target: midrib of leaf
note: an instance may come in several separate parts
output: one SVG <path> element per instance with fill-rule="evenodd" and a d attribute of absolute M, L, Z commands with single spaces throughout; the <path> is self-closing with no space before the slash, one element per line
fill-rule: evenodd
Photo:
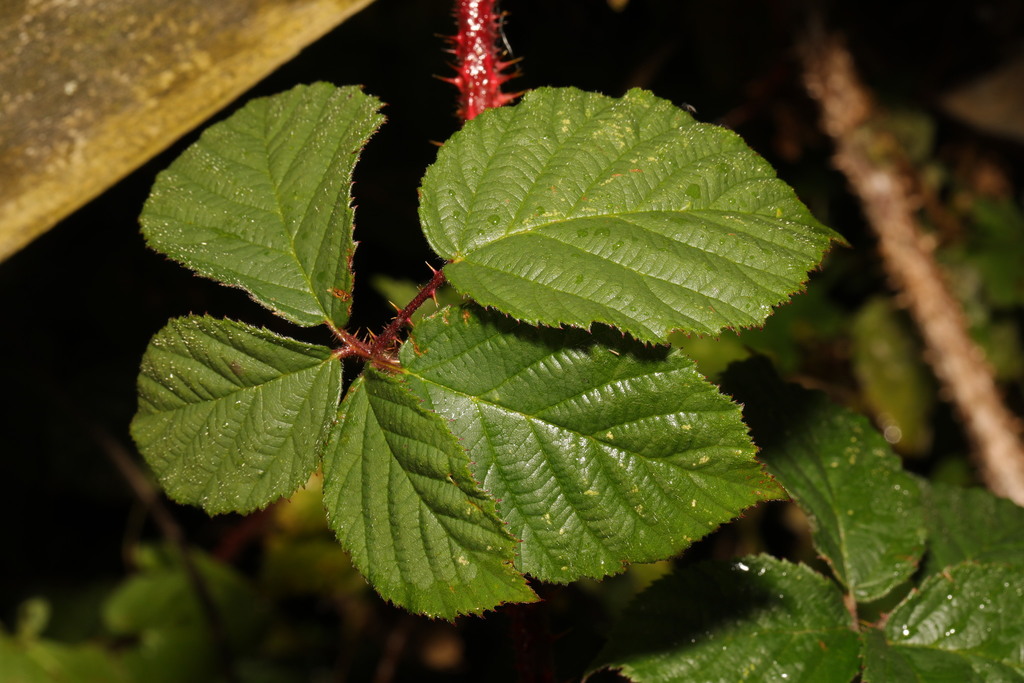
<path fill-rule="evenodd" d="M 567 221 L 580 218 L 603 217 L 617 217 L 621 215 L 633 215 L 639 213 L 656 213 L 651 211 L 640 211 L 598 212 L 575 214 L 582 203 L 587 200 L 588 193 L 606 182 L 611 178 L 608 174 L 628 153 L 637 151 L 638 148 L 629 148 L 614 161 L 600 171 L 587 187 L 583 189 L 579 196 L 567 212 L 563 220 Z M 711 207 L 717 200 L 746 185 L 767 180 L 774 180 L 773 176 L 759 176 L 754 178 L 748 178 L 733 186 L 727 188 L 713 199 L 708 199 L 706 207 L 692 208 L 692 204 L 687 201 L 669 211 L 660 211 L 664 213 L 699 212 L 715 212 Z M 645 193 L 634 200 L 637 204 L 644 204 L 664 186 L 671 181 L 675 181 L 677 175 L 693 175 L 695 170 L 692 166 L 683 166 L 663 177 L 657 184 L 650 187 Z M 695 160 L 695 164 L 719 157 L 727 160 L 731 156 L 721 152 L 715 152 Z M 524 232 L 528 232 L 545 223 L 531 223 L 527 222 L 521 230 L 505 233 L 506 237 Z M 526 202 L 522 202 L 511 222 L 513 224 L 518 222 Z M 535 180 L 525 197 L 531 196 L 539 183 Z"/>
<path fill-rule="evenodd" d="M 460 262 L 471 263 L 474 267 L 488 269 L 512 277 L 516 277 L 535 286 L 542 286 L 553 292 L 557 292 L 562 297 L 576 299 L 590 306 L 600 308 L 608 312 L 608 319 L 612 319 L 618 311 L 592 299 L 588 299 L 581 295 L 552 287 L 544 283 L 503 270 L 498 269 L 493 266 L 474 261 L 464 259 Z M 665 309 L 670 310 L 676 315 L 690 322 L 695 325 L 699 324 L 697 320 L 682 312 L 666 306 Z M 712 301 L 706 295 L 693 292 L 705 300 Z M 558 303 L 564 307 L 568 307 L 564 300 Z M 582 252 L 591 256 L 590 252 Z"/>
<path fill-rule="evenodd" d="M 401 471 L 409 485 L 414 489 L 434 520 L 447 531 L 451 530 L 445 521 L 453 518 L 436 509 L 431 503 L 430 496 L 423 493 L 418 479 L 425 479 L 437 482 L 452 481 L 445 478 L 434 478 L 425 474 L 413 473 L 406 469 L 399 459 L 393 457 L 389 459 Z M 391 430 L 381 428 L 391 453 L 401 452 L 402 448 L 400 444 L 395 443 L 395 433 Z M 379 425 L 384 424 L 379 415 L 373 401 L 368 401 L 369 406 L 375 421 Z M 429 442 L 417 439 L 412 435 L 402 435 L 403 438 L 414 440 L 430 448 L 434 447 Z M 377 395 L 378 400 L 383 399 L 400 408 L 403 406 L 389 398 Z M 363 433 L 367 433 L 365 427 Z"/>
<path fill-rule="evenodd" d="M 306 283 L 308 291 L 313 294 L 318 306 L 327 318 L 329 317 L 318 297 L 309 272 L 300 261 L 295 244 L 296 236 L 307 218 L 312 199 L 322 187 L 333 163 L 328 166 L 328 173 L 321 179 L 316 191 L 305 197 L 301 218 L 294 226 L 292 230 L 288 230 L 288 223 L 283 214 L 283 203 L 280 196 L 283 179 L 288 177 L 303 154 L 310 140 L 315 134 L 317 128 L 315 124 L 307 129 L 305 138 L 301 145 L 297 146 L 295 153 L 279 180 L 274 179 L 272 172 L 270 140 L 265 134 L 264 157 L 268 162 L 266 170 L 273 186 L 276 206 L 284 228 L 288 235 L 290 251 L 290 255 Z M 337 152 L 341 145 L 341 140 L 346 139 L 344 134 L 335 137 L 336 144 L 333 150 L 332 159 L 336 157 Z M 327 106 L 329 97 L 321 100 L 321 108 L 318 112 L 317 121 Z M 270 122 L 266 115 L 269 111 L 269 106 L 264 112 L 264 123 L 265 131 Z M 321 232 L 321 246 L 328 236 L 329 231 L 325 230 Z M 297 107 L 293 107 L 287 119 L 291 120 Z M 345 135 L 352 128 L 351 119 L 345 129 Z"/>
<path fill-rule="evenodd" d="M 306 288 L 283 284 L 261 277 L 257 274 L 239 271 L 226 264 L 217 263 L 217 267 L 234 275 L 239 279 L 259 282 L 278 288 L 305 294 L 312 294 L 317 307 L 327 318 L 327 312 L 320 301 L 313 283 L 310 269 L 305 268 L 299 256 L 296 241 L 297 235 L 309 217 L 309 210 L 313 199 L 332 178 L 331 171 L 336 161 L 328 165 L 328 172 L 320 179 L 317 189 L 306 196 L 300 212 L 291 223 L 285 215 L 281 192 L 286 180 L 304 156 L 311 140 L 316 136 L 320 118 L 331 102 L 331 98 L 322 98 L 314 122 L 305 130 L 302 142 L 295 144 L 295 152 L 287 162 L 287 166 L 279 175 L 275 175 L 273 161 L 279 148 L 289 149 L 286 140 L 275 144 L 275 140 L 288 131 L 296 112 L 305 101 L 293 103 L 288 112 L 281 112 L 278 129 L 274 130 L 270 106 L 265 107 L 261 113 L 263 126 L 261 135 L 249 127 L 234 126 L 231 118 L 224 122 L 238 134 L 253 140 L 262 151 L 259 160 L 266 163 L 252 164 L 243 157 L 236 158 L 224 156 L 215 146 L 207 145 L 201 148 L 202 154 L 230 166 L 236 166 L 260 174 L 266 178 L 273 193 L 274 205 L 270 208 L 241 201 L 199 181 L 192 175 L 188 181 L 228 204 L 264 214 L 272 215 L 278 224 L 279 233 L 287 238 L 287 246 L 283 248 L 272 244 L 273 234 L 262 230 L 242 234 L 231 232 L 213 225 L 204 225 L 182 220 L 177 216 L 150 212 L 153 217 L 166 219 L 205 230 L 231 241 L 250 245 L 284 256 L 294 264 L 304 283 Z M 339 150 L 357 121 L 350 118 L 342 133 L 335 136 L 331 159 L 336 160 Z M 330 230 L 322 230 L 320 237 L 321 246 L 330 236 Z M 332 210 L 332 218 L 337 215 L 335 205 Z M 248 289 L 248 285 L 235 285 L 243 289 Z M 343 258 L 345 254 L 338 254 L 336 258 Z M 268 238 L 260 241 L 259 236 Z"/>
<path fill-rule="evenodd" d="M 489 387 L 477 395 L 469 394 L 424 377 L 421 372 L 453 364 L 458 359 L 469 355 L 473 350 L 488 345 L 495 339 L 501 339 L 506 335 L 497 330 L 456 354 L 447 355 L 434 365 L 427 365 L 420 361 L 420 369 L 417 373 L 404 367 L 403 372 L 417 378 L 421 382 L 437 387 L 477 403 L 484 403 L 511 415 L 544 423 L 565 431 L 582 436 L 628 454 L 616 445 L 592 435 L 587 435 L 572 431 L 569 427 L 526 413 L 512 409 L 482 397 L 488 394 L 497 391 L 524 375 L 535 372 L 539 365 L 550 358 L 552 354 L 548 353 L 523 366 L 519 371 L 509 374 L 500 382 Z M 600 387 L 595 386 L 576 393 L 567 395 L 557 402 L 544 405 L 544 411 L 550 411 Z M 648 378 L 669 376 L 674 372 L 661 370 L 635 375 L 617 377 L 615 381 L 622 382 Z M 678 412 L 647 414 L 643 419 L 655 419 L 661 417 L 670 417 L 685 414 Z M 729 412 L 732 408 L 731 404 L 725 404 L 721 410 L 708 412 Z M 635 422 L 619 422 L 611 426 L 619 426 Z M 648 458 L 636 455 L 646 461 Z"/>
<path fill-rule="evenodd" d="M 248 233 L 244 236 L 222 229 L 214 225 L 205 225 L 183 220 L 176 215 L 167 215 L 150 210 L 150 215 L 156 218 L 168 219 L 216 234 L 222 238 L 243 243 L 262 248 L 270 252 L 280 254 L 296 262 L 307 284 L 308 290 L 264 279 L 255 274 L 242 272 L 225 265 L 218 263 L 218 267 L 243 279 L 261 282 L 275 287 L 305 294 L 312 291 L 312 286 L 307 273 L 298 261 L 297 254 L 294 247 L 294 234 L 288 235 L 290 251 L 278 247 L 265 241 L 257 241 Z M 259 167 L 226 157 L 210 146 L 201 148 L 203 154 L 223 160 L 229 164 L 241 166 L 257 173 L 265 173 L 274 189 L 276 211 L 271 212 L 265 207 L 253 204 L 248 204 L 226 195 L 200 182 L 193 176 L 188 181 L 228 204 L 260 212 L 265 214 L 270 213 L 280 219 L 281 234 L 289 234 L 285 228 L 287 224 L 281 211 L 281 203 L 278 197 L 278 188 L 267 167 Z M 256 236 L 262 235 L 271 237 L 266 231 L 258 231 Z M 246 285 L 231 285 L 238 288 L 247 289 Z"/>
<path fill-rule="evenodd" d="M 187 402 L 181 407 L 168 410 L 161 410 L 161 412 L 173 412 L 220 401 L 232 397 L 235 393 L 250 391 L 260 392 L 262 388 L 310 370 L 319 371 L 323 365 L 336 359 L 332 355 L 324 359 L 314 355 L 296 353 L 292 350 L 292 354 L 319 361 L 317 365 L 312 365 L 293 372 L 285 372 L 254 357 L 246 352 L 211 335 L 206 335 L 207 343 L 214 344 L 235 353 L 241 352 L 246 353 L 245 363 L 258 363 L 261 370 L 276 375 L 266 380 L 252 385 L 240 385 L 235 383 L 229 375 L 215 371 L 210 367 L 188 347 L 189 357 L 206 376 L 228 381 L 234 388 L 228 389 L 226 393 L 213 399 L 199 395 L 193 390 L 191 395 L 200 402 Z M 159 349 L 164 355 L 173 358 L 181 357 L 176 354 Z M 163 385 L 154 383 L 150 390 L 157 389 L 164 390 Z M 171 392 L 174 397 L 184 401 L 183 397 Z M 191 372 L 198 374 L 196 368 L 192 368 Z M 194 389 L 190 384 L 189 389 Z"/>
<path fill-rule="evenodd" d="M 630 269 L 620 262 L 589 251 L 540 230 L 526 229 L 509 233 L 505 236 L 487 243 L 487 246 L 508 237 L 527 235 L 550 240 L 564 247 L 572 249 L 589 258 L 596 258 L 627 272 L 662 282 L 671 287 L 684 290 L 698 298 L 737 311 L 739 310 L 726 302 L 715 299 L 682 283 L 678 283 L 652 272 L 634 267 Z M 750 265 L 730 261 L 719 254 L 690 243 L 677 243 L 673 246 L 684 246 L 702 255 L 710 262 L 717 262 L 720 267 L 711 266 L 719 271 L 723 267 L 730 268 L 747 283 L 764 292 L 775 294 L 786 291 L 784 286 L 774 290 L 764 286 L 763 281 L 776 278 L 774 273 Z M 633 223 L 629 218 L 642 214 L 647 215 L 662 215 L 670 212 L 645 211 L 641 212 L 614 214 L 602 214 L 600 218 L 615 218 L 631 225 L 638 230 L 665 240 L 665 235 Z M 464 257 L 453 259 L 453 263 L 468 262 L 477 267 L 497 270 L 492 266 Z M 543 226 L 558 225 L 567 222 L 591 218 L 587 216 L 569 219 L 565 221 L 550 221 Z M 754 241 L 777 246 L 755 235 L 744 233 L 745 237 Z M 547 285 L 513 273 L 500 271 L 507 275 L 516 277 L 543 286 Z M 571 293 L 549 287 L 560 294 L 578 296 Z M 748 275 L 747 269 L 761 276 L 756 278 Z M 730 212 L 720 212 L 724 216 L 736 215 Z M 648 282 L 640 282 L 645 286 L 650 290 Z M 669 310 L 682 314 L 667 306 Z M 596 302 L 589 302 L 593 305 L 600 305 Z M 782 247 L 792 253 L 790 249 Z"/>
<path fill-rule="evenodd" d="M 683 213 L 705 219 L 717 228 L 724 230 L 733 230 L 732 235 L 741 235 L 748 240 L 759 244 L 781 249 L 791 255 L 800 257 L 805 255 L 789 247 L 766 239 L 762 236 L 749 232 L 736 233 L 734 226 L 726 226 L 719 222 L 709 220 L 713 217 L 745 219 L 747 217 L 734 211 L 708 209 L 687 209 L 679 211 L 665 210 L 625 211 L 589 214 L 569 217 L 563 219 L 534 224 L 504 234 L 472 248 L 471 253 L 508 238 L 523 235 L 539 236 L 557 241 L 561 244 L 576 249 L 589 256 L 601 257 L 562 240 L 557 240 L 543 228 L 592 219 L 618 219 L 675 247 L 684 246 L 721 262 L 727 266 L 751 269 L 757 273 L 771 277 L 776 277 L 774 273 L 756 267 L 752 265 L 730 261 L 718 253 L 702 248 L 691 242 L 672 241 L 664 234 L 635 223 L 636 218 L 642 216 L 666 216 L 671 218 L 674 214 Z M 751 284 L 760 285 L 759 279 L 747 278 Z M 465 256 L 457 256 L 451 260 L 457 262 L 465 260 Z M 622 265 L 609 259 L 604 259 L 616 265 Z M 641 272 L 645 276 L 656 277 L 649 273 Z M 759 287 L 769 292 L 776 293 L 764 287 Z M 752 214 L 759 217 L 768 218 L 760 214 Z M 790 221 L 783 221 L 794 225 L 798 225 Z"/>

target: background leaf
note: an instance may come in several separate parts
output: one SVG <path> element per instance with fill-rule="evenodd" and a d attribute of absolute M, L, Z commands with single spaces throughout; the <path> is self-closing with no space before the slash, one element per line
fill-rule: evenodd
<path fill-rule="evenodd" d="M 850 331 L 851 363 L 864 397 L 888 442 L 905 454 L 920 455 L 928 449 L 931 439 L 930 416 L 936 402 L 935 380 L 924 360 L 922 346 L 906 314 L 896 310 L 891 298 L 878 296 L 865 303 L 853 318 Z"/>
<path fill-rule="evenodd" d="M 23 640 L 9 636 L 0 629 L 0 680 L 4 683 L 128 683 L 133 680 L 112 654 L 102 649 L 99 645 L 88 643 L 72 645 L 39 639 Z"/>
<path fill-rule="evenodd" d="M 584 332 L 533 328 L 475 308 L 447 310 L 418 324 L 399 354 L 411 387 L 445 418 L 469 452 L 474 475 L 499 502 L 499 511 L 520 543 L 517 568 L 544 581 L 568 582 L 584 576 L 600 577 L 620 571 L 623 563 L 655 561 L 674 555 L 748 507 L 779 492 L 758 464 L 738 408 L 706 381 L 684 355 L 661 348 L 647 348 L 607 329 L 593 335 Z"/>
<path fill-rule="evenodd" d="M 176 683 L 181 681 L 216 680 L 222 667 L 217 641 L 210 636 L 211 625 L 189 576 L 182 564 L 178 548 L 142 547 L 134 557 L 141 571 L 120 585 L 106 602 L 102 616 L 109 632 L 130 643 L 132 638 L 138 645 L 124 652 L 123 662 L 132 674 L 131 680 L 158 683 Z M 246 579 L 232 568 L 192 549 L 191 559 L 202 580 L 221 622 L 222 634 L 233 653 L 247 652 L 258 648 L 260 638 L 269 620 L 268 606 Z"/>
<path fill-rule="evenodd" d="M 809 517 L 816 549 L 828 560 L 838 578 L 861 603 L 881 598 L 913 574 L 924 549 L 925 534 L 920 491 L 915 480 L 902 470 L 901 463 L 882 436 L 863 417 L 834 405 L 822 394 L 782 382 L 765 359 L 759 358 L 733 365 L 723 376 L 723 388 L 745 405 L 744 413 L 767 467 Z"/>
<path fill-rule="evenodd" d="M 1008 500 L 996 497 L 984 489 L 969 489 L 938 483 L 923 484 L 926 523 L 929 541 L 926 568 L 927 573 L 934 573 L 945 567 L 969 560 L 990 563 L 1012 563 L 1024 568 L 1024 509 Z"/>
<path fill-rule="evenodd" d="M 369 369 L 350 387 L 342 404 L 342 420 L 334 431 L 324 462 L 324 498 L 330 524 L 357 567 L 384 598 L 412 611 L 452 619 L 460 614 L 480 613 L 504 602 L 530 602 L 537 598 L 512 566 L 514 543 L 495 514 L 493 504 L 470 476 L 467 455 L 438 416 L 423 409 L 419 401 L 397 379 Z"/>
<path fill-rule="evenodd" d="M 662 342 L 673 329 L 702 333 L 761 324 L 773 308 L 799 288 L 836 234 L 818 223 L 767 163 L 727 129 L 695 122 L 690 115 L 645 91 L 632 90 L 620 100 L 568 88 L 542 88 L 527 94 L 518 106 L 489 110 L 468 123 L 445 144 L 423 180 L 420 216 L 428 240 L 438 254 L 453 262 L 444 269 L 451 284 L 480 302 L 526 321 L 587 326 L 595 321 L 611 324 L 642 339 Z"/>
<path fill-rule="evenodd" d="M 139 409 L 130 427 L 133 438 L 168 494 L 179 502 L 200 505 L 210 513 L 253 511 L 297 490 L 317 467 L 340 394 L 341 368 L 327 348 L 306 344 L 240 323 L 203 317 L 174 318 L 154 337 L 144 355 L 138 383 Z"/>
<path fill-rule="evenodd" d="M 619 668 L 630 680 L 643 682 L 696 681 L 778 681 L 814 683 L 849 683 L 859 670 L 858 637 L 850 626 L 851 619 L 834 584 L 805 565 L 796 565 L 764 555 L 725 563 L 703 563 L 663 578 L 638 597 L 616 624 L 594 668 Z"/>
<path fill-rule="evenodd" d="M 355 250 L 350 190 L 352 172 L 360 151 L 384 118 L 377 113 L 379 101 L 353 86 L 338 88 L 324 82 L 309 86 L 299 86 L 279 95 L 253 100 L 226 120 L 211 127 L 166 170 L 159 175 L 140 218 L 148 245 L 203 275 L 247 290 L 257 301 L 295 323 L 311 327 L 328 321 L 340 328 L 348 321 L 352 288 L 350 261 Z"/>
<path fill-rule="evenodd" d="M 927 682 L 952 681 L 995 683 L 1024 681 L 1024 619 L 1024 572 L 1021 568 L 988 564 L 961 564 L 930 578 L 891 613 L 882 632 L 874 632 L 869 636 L 865 659 L 864 680 L 868 683 L 907 680 Z"/>

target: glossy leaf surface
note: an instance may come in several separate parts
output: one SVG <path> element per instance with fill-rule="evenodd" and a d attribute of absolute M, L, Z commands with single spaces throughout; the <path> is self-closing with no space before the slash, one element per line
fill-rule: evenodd
<path fill-rule="evenodd" d="M 798 290 L 836 234 L 818 223 L 768 164 L 727 129 L 698 122 L 669 102 L 637 89 L 619 100 L 570 88 L 542 88 L 527 94 L 519 105 L 486 111 L 467 124 L 444 145 L 423 181 L 420 214 L 425 233 L 436 253 L 453 262 L 444 269 L 450 282 L 463 293 L 525 321 L 587 327 L 593 322 L 608 323 L 644 340 L 663 341 L 674 329 L 703 333 L 762 324 L 772 308 Z"/>
<path fill-rule="evenodd" d="M 879 683 L 902 680 L 936 683 L 950 681 L 969 683 L 1018 683 L 1024 679 L 1024 574 L 1020 566 L 964 563 L 930 578 L 890 614 L 883 631 L 869 634 L 866 647 L 864 680 L 868 683 Z"/>
<path fill-rule="evenodd" d="M 504 602 L 522 602 L 537 599 L 512 564 L 515 543 L 493 511 L 494 506 L 470 475 L 467 455 L 439 416 L 421 408 L 420 401 L 397 379 L 368 369 L 350 388 L 342 404 L 342 419 L 334 431 L 324 462 L 324 498 L 330 525 L 358 568 L 383 597 L 411 611 L 451 619 L 460 614 L 480 613 Z"/>
<path fill-rule="evenodd" d="M 148 245 L 203 275 L 246 290 L 263 305 L 299 325 L 312 326 L 328 321 L 340 328 L 348 321 L 352 288 L 353 222 L 350 189 L 352 171 L 360 151 L 384 118 L 377 113 L 379 101 L 352 86 L 340 88 L 324 83 L 299 87 L 276 96 L 254 100 L 226 120 L 211 127 L 166 170 L 159 175 L 140 218 Z"/>
<path fill-rule="evenodd" d="M 317 467 L 339 399 L 342 370 L 327 348 L 302 343 L 241 323 L 202 317 L 172 319 L 152 340 L 143 358 L 138 384 L 139 408 L 130 428 L 133 438 L 168 494 L 178 502 L 199 505 L 211 513 L 253 511 L 297 490 Z"/>
<path fill-rule="evenodd" d="M 861 603 L 880 598 L 912 575 L 924 550 L 925 533 L 920 490 L 915 480 L 903 470 L 900 461 L 883 438 L 865 418 L 829 402 L 825 395 L 781 382 L 768 362 L 761 358 L 731 366 L 723 379 L 723 388 L 745 404 L 744 413 L 767 467 L 810 518 L 815 546 L 830 564 L 839 579 Z"/>
<path fill-rule="evenodd" d="M 661 348 L 647 348 L 605 328 L 598 333 L 533 328 L 475 308 L 449 309 L 419 323 L 399 355 L 411 387 L 431 408 L 450 420 L 449 426 L 469 452 L 474 475 L 495 499 L 511 533 L 521 540 L 517 568 L 545 581 L 569 582 L 584 576 L 600 577 L 620 571 L 623 563 L 653 561 L 674 555 L 749 506 L 779 493 L 758 464 L 738 407 L 705 380 L 684 355 Z"/>
<path fill-rule="evenodd" d="M 797 683 L 850 683 L 859 669 L 858 636 L 850 629 L 850 617 L 834 584 L 805 565 L 796 565 L 766 556 L 756 556 L 728 563 L 703 563 L 664 578 L 639 596 L 616 624 L 595 668 L 617 668 L 630 680 L 644 683 L 681 681 L 728 682 L 787 681 Z"/>

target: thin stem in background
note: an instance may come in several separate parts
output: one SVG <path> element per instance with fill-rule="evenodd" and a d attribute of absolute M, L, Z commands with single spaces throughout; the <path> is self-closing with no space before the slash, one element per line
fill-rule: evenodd
<path fill-rule="evenodd" d="M 1021 423 L 1002 400 L 994 375 L 981 350 L 970 338 L 963 310 L 953 295 L 932 252 L 932 247 L 915 218 L 916 207 L 907 189 L 912 185 L 901 169 L 909 168 L 905 153 L 896 140 L 871 124 L 874 112 L 873 99 L 856 72 L 852 56 L 839 38 L 817 31 L 808 36 L 803 55 L 805 87 L 821 107 L 823 128 L 835 143 L 834 162 L 860 198 L 866 218 L 877 236 L 882 262 L 890 280 L 921 333 L 927 350 L 927 359 L 963 419 L 981 479 L 992 492 L 1024 506 L 1024 446 L 1021 441 Z"/>
<path fill-rule="evenodd" d="M 510 629 L 515 649 L 516 669 L 520 683 L 555 683 L 552 640 L 547 617 L 547 607 L 545 602 L 507 605 L 504 610 L 510 621 Z"/>
<path fill-rule="evenodd" d="M 211 640 L 217 653 L 221 676 L 228 683 L 238 683 L 239 679 L 236 673 L 225 626 L 206 583 L 193 560 L 187 540 L 183 531 L 162 501 L 160 494 L 122 443 L 97 425 L 87 425 L 92 436 L 124 478 L 135 495 L 151 514 L 162 535 L 178 549 L 183 571 L 199 603 L 207 624 Z"/>

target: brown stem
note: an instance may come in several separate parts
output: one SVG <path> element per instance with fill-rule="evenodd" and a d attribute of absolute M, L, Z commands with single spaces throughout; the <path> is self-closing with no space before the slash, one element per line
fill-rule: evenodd
<path fill-rule="evenodd" d="M 192 558 L 191 550 L 183 531 L 162 501 L 160 494 L 135 462 L 132 456 L 120 441 L 96 425 L 87 425 L 89 431 L 124 478 L 135 495 L 150 512 L 162 535 L 176 547 L 179 553 L 182 568 L 191 587 L 198 600 L 209 630 L 210 637 L 217 653 L 222 678 L 229 683 L 235 683 L 239 680 L 236 674 L 226 630 L 222 618 L 205 581 Z"/>
<path fill-rule="evenodd" d="M 404 614 L 391 629 L 384 643 L 384 650 L 378 663 L 373 679 L 373 683 L 391 683 L 394 679 L 400 662 L 407 648 L 415 623 L 412 617 Z"/>
<path fill-rule="evenodd" d="M 332 331 L 337 338 L 343 342 L 343 346 L 332 353 L 337 358 L 357 357 L 366 360 L 372 359 L 372 354 L 371 345 L 344 329 L 341 329 L 331 326 Z"/>
<path fill-rule="evenodd" d="M 460 94 L 459 116 L 464 120 L 472 119 L 485 109 L 499 107 L 514 100 L 519 95 L 503 93 L 501 85 L 519 74 L 503 72 L 518 60 L 504 60 L 500 58 L 497 43 L 503 18 L 496 10 L 496 0 L 454 0 L 454 12 L 457 23 L 457 34 L 449 39 L 456 58 L 456 76 L 442 79 L 456 86 Z M 401 330 L 410 323 L 412 314 L 446 282 L 443 270 L 435 270 L 432 278 L 409 304 L 398 313 L 381 334 L 368 343 L 343 330 L 331 327 L 332 331 L 344 344 L 334 352 L 336 358 L 357 357 L 370 362 L 380 369 L 395 370 L 398 366 L 393 355 Z"/>
<path fill-rule="evenodd" d="M 843 594 L 843 603 L 851 618 L 850 629 L 856 632 L 860 632 L 860 624 L 858 615 L 857 602 L 853 592 L 847 592 Z"/>
<path fill-rule="evenodd" d="M 921 332 L 927 351 L 927 358 L 962 417 L 982 479 L 991 491 L 1024 506 L 1024 447 L 1021 442 L 1021 423 L 1001 399 L 990 365 L 968 334 L 965 317 L 932 253 L 932 247 L 915 218 L 916 210 L 905 175 L 906 155 L 896 140 L 871 124 L 874 106 L 870 95 L 858 77 L 850 53 L 839 39 L 819 32 L 808 39 L 804 52 L 804 77 L 809 94 L 821 104 L 823 128 L 835 142 L 834 164 L 843 172 L 862 203 L 864 213 L 877 236 L 883 264 L 892 284 Z"/>

